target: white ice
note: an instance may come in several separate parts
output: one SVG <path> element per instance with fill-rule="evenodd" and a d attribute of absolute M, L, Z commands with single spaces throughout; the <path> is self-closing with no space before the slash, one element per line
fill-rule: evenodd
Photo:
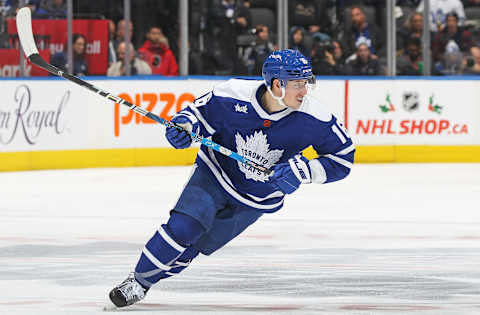
<path fill-rule="evenodd" d="M 210 257 L 199 256 L 183 274 L 158 283 L 140 304 L 120 310 L 152 314 L 386 314 L 455 314 L 468 315 L 480 313 L 480 164 L 359 164 L 345 181 L 326 185 L 306 185 L 287 200 L 283 209 L 274 214 L 265 215 L 243 234 Z M 190 167 L 156 167 L 149 168 L 91 169 L 0 173 L 0 314 L 94 314 L 105 314 L 101 309 L 109 304 L 107 294 L 112 287 L 124 279 L 133 267 L 144 244 L 159 225 L 165 222 L 190 172 Z"/>

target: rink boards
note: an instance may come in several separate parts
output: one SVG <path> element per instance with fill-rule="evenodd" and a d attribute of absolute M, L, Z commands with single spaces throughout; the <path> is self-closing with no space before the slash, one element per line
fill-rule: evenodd
<path fill-rule="evenodd" d="M 0 88 L 3 98 L 0 110 L 0 171 L 16 170 L 124 166 L 171 165 L 184 165 L 193 163 L 197 149 L 175 150 L 170 148 L 164 136 L 164 127 L 72 83 L 61 79 L 52 78 L 33 80 L 2 80 Z M 480 81 L 472 79 L 453 80 L 449 78 L 424 80 L 413 79 L 391 80 L 386 78 L 364 79 L 343 78 L 321 78 L 312 94 L 327 108 L 343 121 L 357 146 L 356 162 L 480 162 Z M 207 92 L 216 84 L 228 79 L 215 77 L 197 77 L 166 79 L 143 77 L 133 80 L 97 77 L 88 79 L 92 84 L 137 104 L 166 119 L 197 97 Z M 314 152 L 308 148 L 305 155 L 313 158 Z"/>

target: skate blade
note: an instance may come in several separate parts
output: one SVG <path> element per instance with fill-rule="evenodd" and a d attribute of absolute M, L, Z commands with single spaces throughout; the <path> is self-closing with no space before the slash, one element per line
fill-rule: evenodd
<path fill-rule="evenodd" d="M 122 310 L 122 309 L 112 304 L 113 305 L 108 305 L 103 307 L 103 311 L 106 312 L 117 312 Z"/>

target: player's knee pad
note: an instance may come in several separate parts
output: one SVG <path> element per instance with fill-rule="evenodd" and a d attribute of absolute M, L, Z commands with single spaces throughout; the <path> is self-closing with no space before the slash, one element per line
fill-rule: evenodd
<path fill-rule="evenodd" d="M 196 243 L 201 236 L 205 233 L 204 227 L 195 219 L 185 214 L 176 211 L 172 211 L 169 219 L 167 225 L 168 230 L 177 243 L 187 246 Z"/>

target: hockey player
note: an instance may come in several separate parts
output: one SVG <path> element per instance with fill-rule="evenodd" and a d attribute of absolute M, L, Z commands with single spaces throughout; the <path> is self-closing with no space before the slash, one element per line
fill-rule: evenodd
<path fill-rule="evenodd" d="M 262 72 L 264 80 L 248 80 L 232 79 L 218 85 L 210 92 L 198 98 L 185 109 L 176 114 L 172 121 L 188 130 L 192 130 L 266 167 L 274 170 L 273 174 L 265 174 L 203 146 L 199 150 L 192 174 L 172 211 L 166 224 L 161 225 L 144 247 L 135 269 L 126 280 L 111 290 L 109 297 L 117 307 L 127 306 L 142 300 L 149 289 L 160 280 L 177 274 L 184 270 L 199 253 L 210 255 L 233 239 L 265 213 L 271 213 L 280 209 L 283 205 L 285 195 L 295 192 L 301 184 L 334 182 L 348 176 L 353 163 L 355 148 L 341 123 L 317 101 L 307 94 L 315 83 L 310 63 L 300 52 L 292 50 L 273 51 L 265 60 Z M 166 136 L 170 144 L 177 149 L 188 148 L 193 140 L 186 132 L 167 127 Z M 312 145 L 319 157 L 308 161 L 300 152 Z"/>

